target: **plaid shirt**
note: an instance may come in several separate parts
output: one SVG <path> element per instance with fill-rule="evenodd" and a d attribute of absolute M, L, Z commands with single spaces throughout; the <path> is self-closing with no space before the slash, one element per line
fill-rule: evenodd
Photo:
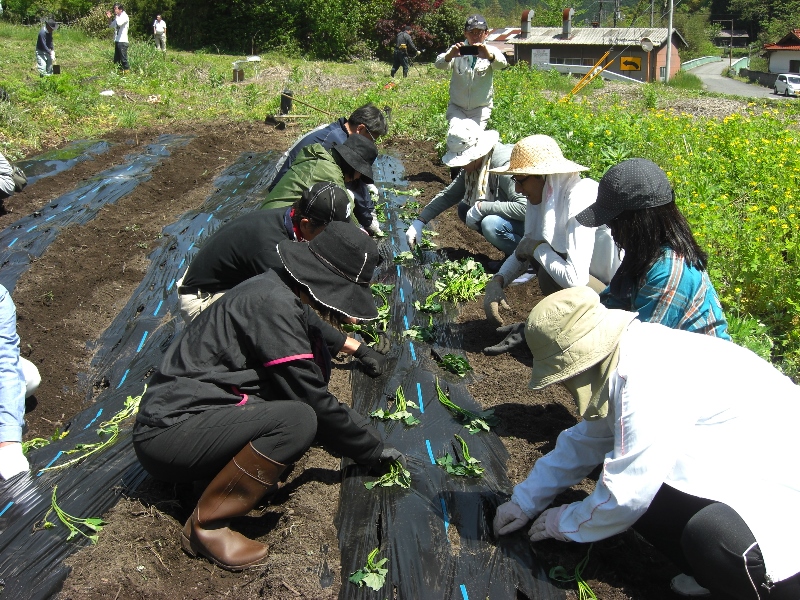
<path fill-rule="evenodd" d="M 727 331 L 727 324 L 719 299 L 706 271 L 699 270 L 686 264 L 682 256 L 678 255 L 670 247 L 665 247 L 662 256 L 651 268 L 638 286 L 615 286 L 615 294 L 611 290 L 611 285 L 601 293 L 601 302 L 608 308 L 622 309 L 637 312 L 639 321 L 659 323 L 672 328 L 707 334 L 727 340 L 731 339 Z M 616 287 L 623 288 L 616 292 Z"/>

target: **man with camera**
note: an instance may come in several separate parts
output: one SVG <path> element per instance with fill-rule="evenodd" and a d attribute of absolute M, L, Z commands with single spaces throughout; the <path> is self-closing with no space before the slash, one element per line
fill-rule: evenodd
<path fill-rule="evenodd" d="M 485 43 L 488 33 L 488 26 L 483 16 L 476 14 L 468 17 L 465 23 L 465 42 L 456 42 L 448 51 L 437 56 L 435 66 L 441 70 L 451 69 L 450 98 L 446 114 L 449 123 L 453 118 L 469 119 L 475 121 L 481 128 L 485 128 L 491 114 L 493 103 L 493 71 L 507 68 L 506 58 L 500 50 Z"/>

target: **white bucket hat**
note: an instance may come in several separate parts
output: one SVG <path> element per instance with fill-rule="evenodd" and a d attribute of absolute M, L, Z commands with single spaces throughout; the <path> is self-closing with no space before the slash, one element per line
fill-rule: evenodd
<path fill-rule="evenodd" d="M 488 154 L 499 141 L 499 132 L 492 130 L 484 130 L 476 123 L 469 119 L 459 119 L 455 118 L 451 120 L 447 135 L 447 152 L 442 158 L 443 163 L 449 167 L 463 167 L 471 162 Z"/>
<path fill-rule="evenodd" d="M 522 139 L 516 143 L 512 150 L 509 165 L 490 170 L 490 172 L 511 175 L 545 175 L 565 173 L 571 173 L 590 170 L 589 168 L 564 158 L 560 147 L 554 139 L 546 135 L 533 135 Z"/>

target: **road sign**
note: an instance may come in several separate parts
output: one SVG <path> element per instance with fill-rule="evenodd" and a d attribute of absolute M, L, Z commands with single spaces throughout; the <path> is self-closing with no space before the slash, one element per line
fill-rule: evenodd
<path fill-rule="evenodd" d="M 641 57 L 628 57 L 621 57 L 620 62 L 620 71 L 641 71 Z"/>

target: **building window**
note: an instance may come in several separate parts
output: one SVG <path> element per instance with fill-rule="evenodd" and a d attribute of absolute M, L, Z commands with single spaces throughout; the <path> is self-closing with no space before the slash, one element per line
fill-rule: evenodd
<path fill-rule="evenodd" d="M 582 58 L 582 64 L 585 66 L 594 66 L 595 62 L 593 59 L 588 58 L 584 58 L 583 60 Z"/>
<path fill-rule="evenodd" d="M 552 58 L 552 64 L 566 65 L 573 66 L 579 66 L 584 63 L 582 63 L 582 59 L 578 58 Z"/>
<path fill-rule="evenodd" d="M 661 81 L 665 81 L 666 79 L 666 67 L 664 66 L 659 68 L 659 77 Z"/>

